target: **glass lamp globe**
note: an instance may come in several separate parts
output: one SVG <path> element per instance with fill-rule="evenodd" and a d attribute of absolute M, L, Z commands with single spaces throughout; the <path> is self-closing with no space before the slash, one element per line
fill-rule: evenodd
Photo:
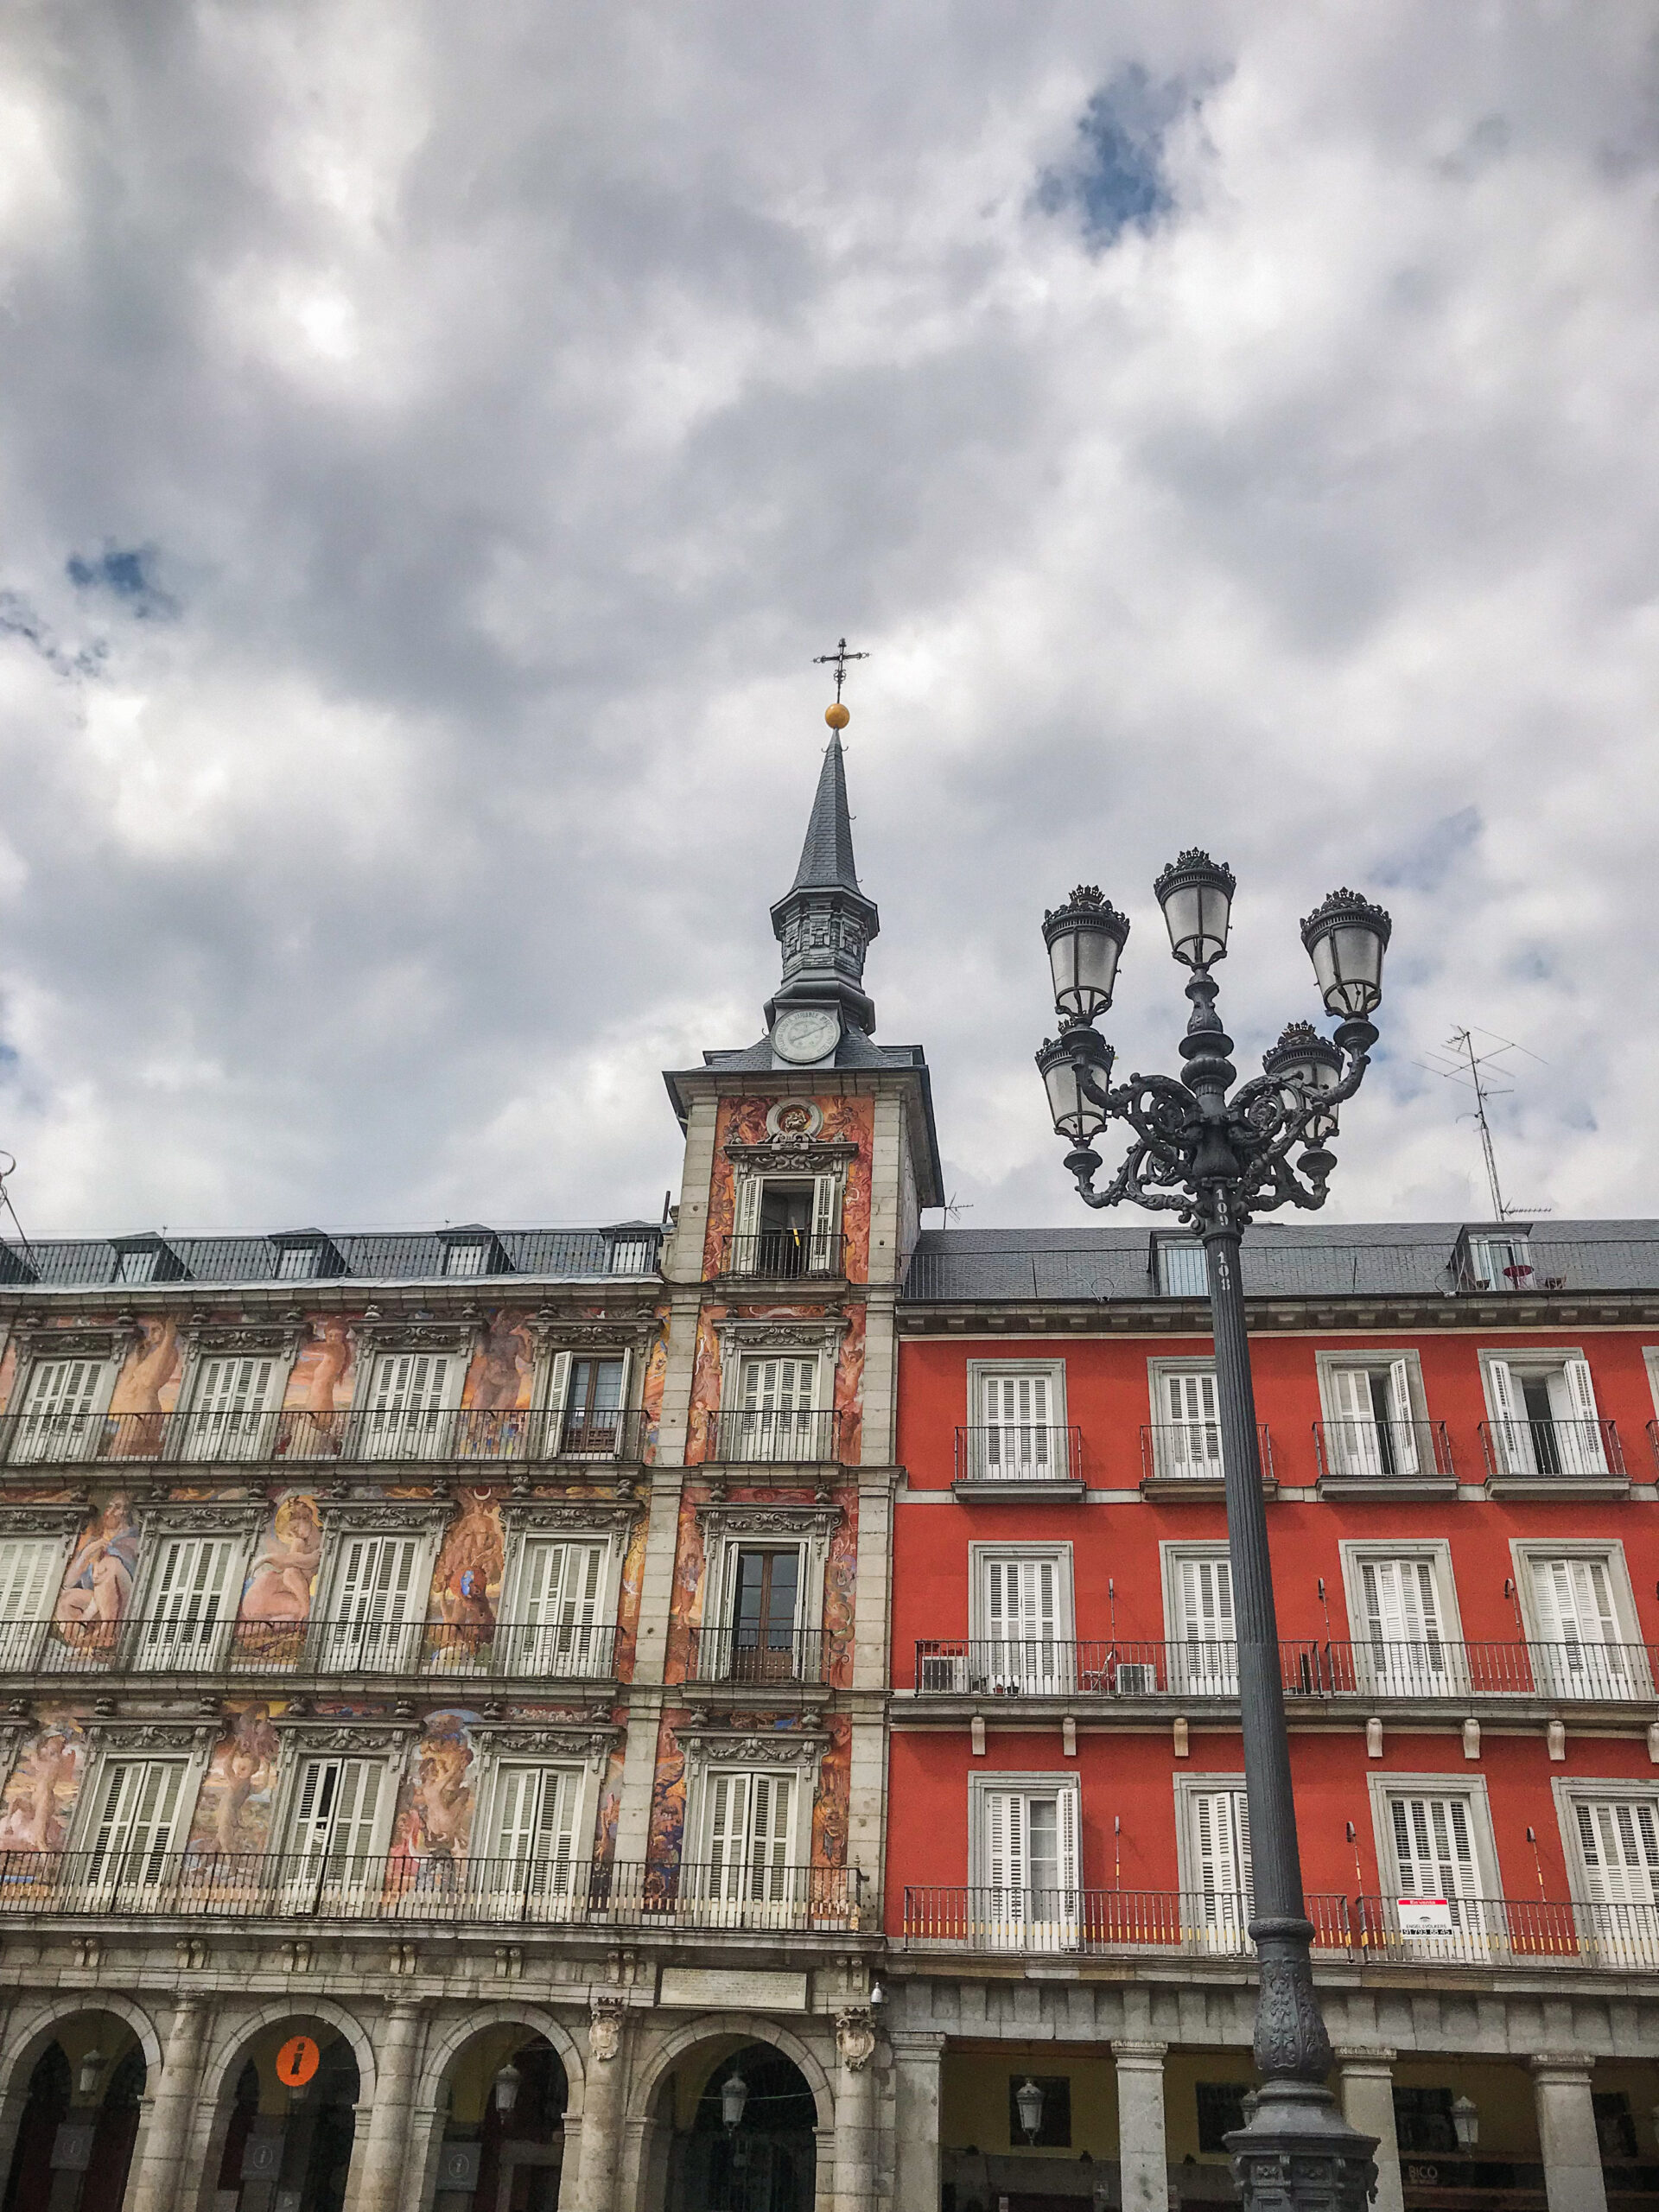
<path fill-rule="evenodd" d="M 1382 960 L 1391 933 L 1391 920 L 1387 912 L 1346 887 L 1333 893 L 1301 925 L 1301 936 L 1311 957 L 1325 1009 L 1333 1016 L 1367 1020 L 1381 1002 Z"/>
<path fill-rule="evenodd" d="M 1096 886 L 1078 886 L 1063 907 L 1046 912 L 1043 928 L 1050 958 L 1056 1009 L 1061 1020 L 1091 1021 L 1110 1007 L 1118 961 L 1129 931 L 1129 920 L 1112 906 Z"/>
<path fill-rule="evenodd" d="M 1207 968 L 1225 955 L 1236 878 L 1225 864 L 1216 862 L 1203 850 L 1192 848 L 1164 869 L 1153 886 L 1163 912 L 1175 959 L 1193 969 Z"/>

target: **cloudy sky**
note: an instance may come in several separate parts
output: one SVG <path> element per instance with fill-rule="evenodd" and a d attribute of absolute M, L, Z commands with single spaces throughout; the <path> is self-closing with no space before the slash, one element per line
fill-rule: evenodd
<path fill-rule="evenodd" d="M 1039 920 L 1076 880 L 1099 880 L 1135 918 L 1111 1033 L 1128 1065 L 1166 1065 L 1183 1008 L 1149 885 L 1179 847 L 1206 843 L 1241 877 L 1223 1007 L 1252 1060 L 1286 1019 L 1318 1010 L 1294 924 L 1334 884 L 1367 887 L 1395 913 L 1383 1058 L 1344 1127 L 1336 1207 L 1349 1217 L 1478 1217 L 1487 1202 L 1465 1096 L 1420 1066 L 1459 1023 L 1528 1046 L 1495 1113 L 1507 1196 L 1561 1215 L 1659 1211 L 1653 866 L 1659 679 L 1659 36 L 1650 5 L 1059 0 L 656 5 L 646 0 L 13 1 L 0 38 L 0 1137 L 31 1236 L 154 1226 L 601 1220 L 659 1209 L 678 1149 L 658 1071 L 755 1038 L 777 960 L 765 910 L 791 877 L 831 695 L 810 659 L 844 631 L 860 648 L 848 756 L 861 873 L 883 919 L 868 970 L 884 1039 L 925 1043 L 963 1225 L 1075 1221 L 1030 1057 L 1050 1020 Z"/>

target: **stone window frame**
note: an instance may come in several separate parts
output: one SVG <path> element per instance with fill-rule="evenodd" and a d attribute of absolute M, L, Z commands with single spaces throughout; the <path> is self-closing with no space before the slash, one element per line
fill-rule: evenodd
<path fill-rule="evenodd" d="M 988 1624 L 984 1571 L 992 1561 L 1014 1559 L 1051 1560 L 1058 1566 L 1055 1643 L 1073 1644 L 1077 1638 L 1075 1606 L 1074 1545 L 1071 1540 L 1050 1541 L 1013 1539 L 1006 1541 L 973 1540 L 969 1542 L 969 1640 L 988 1641 L 994 1634 Z"/>
<path fill-rule="evenodd" d="M 738 1554 L 742 1548 L 797 1549 L 800 1560 L 794 1628 L 796 1634 L 823 1632 L 828 1555 L 842 1513 L 838 1505 L 709 1502 L 697 1507 L 697 1517 L 703 1541 L 703 1568 L 700 1590 L 702 1605 L 696 1626 L 718 1631 L 732 1625 L 727 1617 L 736 1595 L 735 1580 Z M 721 1668 L 717 1647 L 700 1638 L 698 1680 L 727 1680 Z M 715 1618 L 709 1618 L 709 1599 L 713 1599 Z"/>
<path fill-rule="evenodd" d="M 697 1865 L 708 1863 L 709 1781 L 712 1773 L 792 1773 L 798 1783 L 791 1808 L 789 1866 L 804 1866 L 810 1862 L 813 1816 L 823 1757 L 830 1744 L 827 1732 L 816 1729 L 735 1731 L 727 1727 L 681 1726 L 676 1732 L 683 1750 L 686 1791 L 682 1861 Z"/>

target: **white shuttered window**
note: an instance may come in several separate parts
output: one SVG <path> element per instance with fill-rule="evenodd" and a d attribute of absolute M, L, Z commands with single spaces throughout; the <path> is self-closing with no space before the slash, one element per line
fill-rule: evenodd
<path fill-rule="evenodd" d="M 1179 1371 L 1166 1374 L 1162 1377 L 1164 1434 L 1160 1439 L 1163 1471 L 1177 1476 L 1219 1476 L 1223 1469 L 1215 1375 L 1208 1371 Z"/>
<path fill-rule="evenodd" d="M 167 1856 L 174 1849 L 181 1821 L 182 1789 L 186 1770 L 184 1761 L 120 1760 L 106 1764 L 100 1777 L 97 1816 L 90 1834 L 88 1878 L 93 1884 L 130 1885 L 160 1882 L 165 1873 Z"/>
<path fill-rule="evenodd" d="M 772 1770 L 711 1770 L 706 1781 L 709 1897 L 715 1903 L 785 1902 L 787 1893 L 797 1777 Z"/>
<path fill-rule="evenodd" d="M 974 1672 L 985 1673 L 997 1689 L 1022 1688 L 1039 1694 L 1064 1688 L 1070 1675 L 1056 1641 L 1060 1633 L 1061 1564 L 1058 1560 L 1037 1557 L 989 1558 L 983 1562 L 986 1647 Z"/>
<path fill-rule="evenodd" d="M 243 1548 L 238 1538 L 200 1536 L 162 1538 L 156 1574 L 148 1592 L 137 1658 L 140 1667 L 153 1669 L 204 1667 L 214 1663 L 236 1611 L 237 1580 Z"/>
<path fill-rule="evenodd" d="M 1207 1556 L 1178 1556 L 1173 1564 L 1179 1648 L 1171 1656 L 1179 1687 L 1190 1694 L 1234 1695 L 1237 1689 L 1237 1655 L 1230 1562 L 1224 1554 Z"/>
<path fill-rule="evenodd" d="M 514 1671 L 568 1675 L 589 1675 L 600 1670 L 603 1642 L 600 1610 L 604 1586 L 607 1548 L 602 1543 L 533 1539 L 525 1543 L 520 1568 L 516 1622 L 512 1631 Z"/>
<path fill-rule="evenodd" d="M 990 1931 L 1003 1930 L 1005 1941 L 1028 1948 L 1047 1942 L 1060 1948 L 1077 1937 L 1080 1914 L 1078 1856 L 1078 1795 L 1076 1788 L 993 1788 L 982 1792 L 980 1859 L 984 1885 L 975 1914 Z"/>
<path fill-rule="evenodd" d="M 344 1539 L 327 1631 L 329 1664 L 334 1668 L 388 1669 L 412 1658 L 415 1624 L 425 1594 L 418 1586 L 417 1569 L 424 1548 L 418 1536 L 392 1535 L 348 1535 Z"/>
<path fill-rule="evenodd" d="M 451 1383 L 460 1375 L 462 1363 L 457 1356 L 388 1351 L 378 1359 L 372 1384 L 364 1437 L 365 1450 L 372 1457 L 431 1456 L 443 1448 Z"/>
<path fill-rule="evenodd" d="M 1225 1950 L 1242 1949 L 1253 1904 L 1252 1872 L 1247 1802 L 1243 1789 L 1228 1788 L 1192 1791 L 1189 1802 L 1191 1860 L 1197 1891 L 1192 1911 L 1207 1945 Z"/>
<path fill-rule="evenodd" d="M 267 1445 L 270 1425 L 266 1418 L 276 1364 L 273 1357 L 214 1357 L 204 1361 L 194 1393 L 191 1414 L 185 1425 L 186 1454 L 194 1459 L 257 1457 Z"/>
<path fill-rule="evenodd" d="M 740 1409 L 736 1456 L 743 1460 L 767 1461 L 810 1459 L 817 1450 L 816 1405 L 819 1366 L 817 1358 L 767 1357 L 745 1358 L 740 1372 Z"/>
<path fill-rule="evenodd" d="M 493 1887 L 540 1896 L 569 1897 L 574 1890 L 576 1859 L 575 1826 L 581 1795 L 581 1774 L 578 1769 L 508 1765 L 502 1769 L 498 1783 L 498 1815 L 490 1880 Z"/>
<path fill-rule="evenodd" d="M 378 1818 L 387 1778 L 384 1763 L 373 1758 L 314 1757 L 306 1758 L 300 1775 L 290 1821 L 289 1849 L 295 1869 L 303 1878 L 318 1874 L 329 1882 L 359 1885 L 379 1875 Z"/>
<path fill-rule="evenodd" d="M 981 1471 L 987 1479 L 1046 1479 L 1070 1471 L 1056 1452 L 1052 1376 L 1042 1373 L 992 1376 L 982 1377 Z"/>
<path fill-rule="evenodd" d="M 1535 1669 L 1550 1694 L 1565 1696 L 1617 1698 L 1630 1694 L 1631 1664 L 1637 1656 L 1626 1649 L 1616 1601 L 1611 1560 L 1579 1555 L 1556 1558 L 1533 1558 L 1531 1563 L 1534 1605 L 1541 1644 L 1534 1656 Z"/>
<path fill-rule="evenodd" d="M 1363 1560 L 1357 1571 L 1364 1618 L 1364 1648 L 1360 1655 L 1366 1686 L 1387 1695 L 1440 1694 L 1453 1686 L 1444 1639 L 1435 1568 L 1433 1560 L 1407 1557 Z"/>
<path fill-rule="evenodd" d="M 98 1428 L 98 1410 L 110 1371 L 108 1363 L 92 1359 L 36 1361 L 30 1372 L 22 1421 L 11 1451 L 14 1462 L 92 1456 Z"/>
<path fill-rule="evenodd" d="M 45 1622 L 50 1617 L 65 1561 L 64 1544 L 58 1538 L 14 1538 L 0 1542 L 0 1644 L 11 1665 L 23 1662 L 35 1648 L 35 1641 L 25 1631 Z"/>

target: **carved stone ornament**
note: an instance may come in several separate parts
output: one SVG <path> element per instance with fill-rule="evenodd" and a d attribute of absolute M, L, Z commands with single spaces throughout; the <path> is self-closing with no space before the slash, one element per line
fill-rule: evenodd
<path fill-rule="evenodd" d="M 20 1367 L 46 1358 L 73 1358 L 113 1361 L 125 1353 L 134 1332 L 130 1321 L 123 1326 L 60 1328 L 38 1325 L 20 1326 L 14 1331 L 12 1338 Z"/>
<path fill-rule="evenodd" d="M 238 1535 L 251 1536 L 264 1525 L 268 1508 L 264 1499 L 175 1501 L 168 1495 L 166 1481 L 183 1479 L 176 1471 L 137 1498 L 137 1510 L 145 1522 L 147 1538 L 151 1541 L 159 1536 L 200 1535 Z"/>
<path fill-rule="evenodd" d="M 290 1713 L 271 1714 L 270 1724 L 281 1737 L 293 1737 L 306 1752 L 354 1755 L 391 1752 L 404 1749 L 416 1734 L 419 1724 L 413 1719 L 390 1719 L 372 1724 L 357 1723 L 334 1716 L 296 1715 Z"/>
<path fill-rule="evenodd" d="M 87 1732 L 106 1748 L 125 1752 L 143 1751 L 174 1752 L 207 1748 L 218 1739 L 221 1724 L 216 1717 L 213 1721 L 118 1720 L 95 1719 L 87 1725 Z"/>
<path fill-rule="evenodd" d="M 624 1732 L 619 1727 L 562 1728 L 508 1723 L 485 1723 L 474 1724 L 474 1733 L 499 1756 L 542 1758 L 583 1761 L 596 1773 L 601 1770 L 612 1751 L 622 1739 Z"/>
<path fill-rule="evenodd" d="M 355 1346 L 363 1354 L 372 1356 L 386 1351 L 458 1353 L 474 1351 L 480 1326 L 475 1313 L 445 1319 L 417 1320 L 392 1316 L 366 1315 L 353 1324 L 350 1332 Z"/>
<path fill-rule="evenodd" d="M 650 1342 L 656 1326 L 653 1317 L 630 1314 L 612 1319 L 579 1319 L 542 1310 L 534 1318 L 531 1331 L 539 1347 L 555 1352 L 566 1349 L 643 1350 Z"/>
<path fill-rule="evenodd" d="M 186 1347 L 201 1357 L 225 1355 L 240 1356 L 269 1355 L 292 1359 L 308 1330 L 276 1317 L 252 1322 L 231 1322 L 204 1317 L 194 1319 L 184 1337 Z"/>
<path fill-rule="evenodd" d="M 638 1515 L 633 1504 L 514 1498 L 502 1508 L 503 1533 L 511 1535 L 570 1532 L 624 1539 Z"/>
<path fill-rule="evenodd" d="M 79 1503 L 6 1505 L 0 1501 L 0 1540 L 34 1537 L 71 1536 L 78 1533 L 86 1516 L 86 1506 Z"/>
<path fill-rule="evenodd" d="M 818 1141 L 804 1134 L 781 1130 L 760 1143 L 728 1142 L 724 1148 L 727 1158 L 736 1166 L 749 1172 L 792 1173 L 815 1175 L 835 1172 L 858 1156 L 857 1143 L 845 1140 Z"/>
<path fill-rule="evenodd" d="M 622 2026 L 626 2009 L 624 2000 L 611 1996 L 597 1995 L 592 2000 L 588 2041 L 589 2056 L 601 2063 L 610 2063 L 617 2057 L 620 2050 Z"/>
<path fill-rule="evenodd" d="M 750 1731 L 687 1726 L 675 1730 L 684 1749 L 688 1772 L 696 1772 L 712 1765 L 792 1767 L 804 1772 L 817 1768 L 829 1745 L 828 1734 L 816 1730 Z"/>
<path fill-rule="evenodd" d="M 872 2015 L 868 2007 L 855 2006 L 840 2011 L 836 2017 L 836 2037 L 837 2051 L 842 2061 L 852 2072 L 861 2072 L 868 2066 L 876 2049 L 876 2035 Z"/>
<path fill-rule="evenodd" d="M 320 1516 L 327 1533 L 426 1535 L 437 1535 L 446 1527 L 452 1510 L 446 1497 L 427 1499 L 359 1499 L 326 1497 L 320 1501 Z"/>
<path fill-rule="evenodd" d="M 781 1319 L 774 1320 L 749 1318 L 728 1319 L 715 1324 L 721 1345 L 722 1368 L 730 1370 L 733 1354 L 746 1350 L 797 1349 L 835 1352 L 848 1325 L 843 1316 L 810 1319 Z"/>
<path fill-rule="evenodd" d="M 796 1097 L 785 1097 L 773 1101 L 766 1115 L 766 1131 L 769 1138 L 805 1139 L 809 1141 L 818 1136 L 823 1128 L 823 1116 L 821 1108 L 814 1101 Z"/>
<path fill-rule="evenodd" d="M 766 1504 L 719 1502 L 698 1505 L 696 1514 L 706 1537 L 778 1535 L 801 1537 L 830 1535 L 842 1516 L 842 1508 L 834 1504 Z"/>

